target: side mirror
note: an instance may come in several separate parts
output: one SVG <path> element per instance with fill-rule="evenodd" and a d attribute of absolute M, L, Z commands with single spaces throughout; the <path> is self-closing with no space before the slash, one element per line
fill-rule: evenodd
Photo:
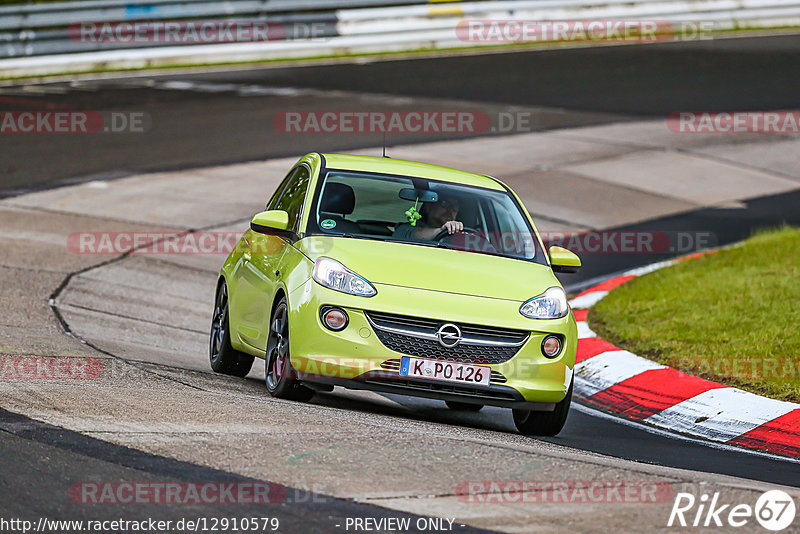
<path fill-rule="evenodd" d="M 554 272 L 563 273 L 577 273 L 581 266 L 581 260 L 576 254 L 562 247 L 554 245 L 550 247 L 549 252 L 551 266 Z"/>
<path fill-rule="evenodd" d="M 258 213 L 252 218 L 250 226 L 253 231 L 264 234 L 270 234 L 285 233 L 289 222 L 289 216 L 287 212 L 282 210 L 270 210 Z"/>

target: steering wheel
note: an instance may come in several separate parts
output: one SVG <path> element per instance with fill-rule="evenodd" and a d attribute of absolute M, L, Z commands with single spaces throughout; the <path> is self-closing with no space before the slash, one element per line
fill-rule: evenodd
<path fill-rule="evenodd" d="M 463 250 L 470 250 L 474 246 L 478 251 L 497 252 L 496 248 L 491 243 L 481 232 L 471 227 L 464 226 L 462 230 L 451 235 L 446 229 L 442 230 L 432 239 L 440 243 L 452 242 L 453 238 L 459 234 L 472 234 L 478 237 L 480 241 L 474 245 L 470 245 L 470 247 L 454 247 Z"/>
<path fill-rule="evenodd" d="M 464 226 L 460 232 L 455 232 L 454 234 L 450 234 L 446 229 L 443 229 L 433 237 L 433 241 L 442 241 L 446 237 L 450 237 L 459 233 L 470 233 L 479 235 L 480 237 L 484 237 L 479 231 L 471 227 Z"/>

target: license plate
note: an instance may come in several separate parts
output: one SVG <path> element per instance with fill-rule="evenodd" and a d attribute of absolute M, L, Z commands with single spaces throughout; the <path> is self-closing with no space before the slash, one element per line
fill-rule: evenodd
<path fill-rule="evenodd" d="M 474 365 L 408 357 L 401 358 L 400 375 L 419 378 L 488 385 L 490 380 L 491 368 L 487 366 Z"/>

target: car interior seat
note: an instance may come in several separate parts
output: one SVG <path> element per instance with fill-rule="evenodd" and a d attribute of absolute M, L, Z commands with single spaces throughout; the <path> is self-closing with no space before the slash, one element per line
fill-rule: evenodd
<path fill-rule="evenodd" d="M 354 190 L 349 185 L 333 182 L 329 182 L 325 187 L 320 209 L 320 220 L 330 219 L 335 221 L 336 225 L 331 231 L 338 233 L 363 233 L 361 227 L 355 222 L 347 220 L 346 216 L 353 213 L 355 206 L 355 197 Z"/>

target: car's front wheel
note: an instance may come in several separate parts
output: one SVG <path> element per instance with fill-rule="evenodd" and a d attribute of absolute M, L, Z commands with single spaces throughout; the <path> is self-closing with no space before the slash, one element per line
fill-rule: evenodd
<path fill-rule="evenodd" d="M 273 313 L 267 345 L 266 356 L 266 383 L 268 391 L 273 397 L 298 401 L 306 401 L 312 398 L 315 392 L 294 378 L 294 372 L 291 366 L 290 359 L 289 315 L 287 302 L 285 297 L 280 300 Z"/>
<path fill-rule="evenodd" d="M 533 411 L 529 410 L 513 409 L 513 416 L 516 427 L 521 434 L 532 436 L 555 436 L 561 431 L 566 421 L 570 406 L 573 388 L 571 383 L 566 395 L 564 399 L 555 405 L 555 409 L 550 412 Z"/>
<path fill-rule="evenodd" d="M 231 346 L 230 337 L 229 311 L 227 286 L 224 280 L 220 283 L 216 296 L 211 328 L 209 347 L 209 357 L 212 370 L 218 373 L 242 377 L 248 374 L 254 361 L 254 357 L 236 350 Z"/>

